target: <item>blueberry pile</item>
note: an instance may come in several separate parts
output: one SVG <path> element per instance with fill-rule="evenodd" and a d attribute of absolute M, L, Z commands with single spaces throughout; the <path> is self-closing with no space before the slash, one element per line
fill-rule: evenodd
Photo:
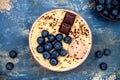
<path fill-rule="evenodd" d="M 18 53 L 14 50 L 11 50 L 9 53 L 9 57 L 13 59 L 16 58 Z M 12 70 L 14 68 L 14 64 L 12 62 L 8 62 L 6 65 L 6 69 L 8 70 Z"/>
<path fill-rule="evenodd" d="M 117 19 L 115 20 L 120 20 L 120 0 L 95 0 L 96 2 L 96 8 L 98 12 L 99 12 L 104 16 L 110 19 L 115 19 L 113 20 Z"/>
<path fill-rule="evenodd" d="M 49 59 L 50 64 L 54 66 L 56 66 L 58 63 L 58 59 L 56 59 L 60 56 L 64 56 L 68 53 L 67 52 L 64 48 L 63 50 L 62 39 L 66 44 L 70 44 L 72 39 L 71 38 L 70 36 L 65 36 L 65 37 L 61 34 L 60 33 L 56 35 L 50 34 L 47 30 L 43 30 L 41 33 L 41 36 L 37 38 L 37 43 L 39 44 L 36 49 L 38 53 L 42 53 L 43 54 L 43 58 L 45 59 Z"/>
<path fill-rule="evenodd" d="M 102 58 L 105 54 L 105 56 L 109 56 L 111 54 L 111 50 L 107 48 L 103 50 L 103 52 L 99 50 L 95 52 L 96 59 L 97 58 Z M 104 62 L 103 62 L 99 64 L 99 68 L 102 70 L 107 70 L 107 66 L 108 67 L 106 63 Z"/>
<path fill-rule="evenodd" d="M 103 52 L 99 50 L 95 52 L 95 56 L 98 58 L 102 58 L 104 56 L 102 55 L 109 56 L 111 54 L 111 50 L 107 48 L 106 49 L 105 48 Z"/>

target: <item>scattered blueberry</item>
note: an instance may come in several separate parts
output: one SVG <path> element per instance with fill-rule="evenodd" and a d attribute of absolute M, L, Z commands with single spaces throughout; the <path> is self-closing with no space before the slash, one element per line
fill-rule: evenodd
<path fill-rule="evenodd" d="M 101 51 L 97 51 L 95 54 L 96 57 L 98 58 L 102 58 L 103 57 L 103 53 Z"/>
<path fill-rule="evenodd" d="M 41 44 L 45 42 L 45 38 L 41 37 L 38 37 L 37 41 L 40 45 Z"/>
<path fill-rule="evenodd" d="M 40 53 L 41 53 L 45 50 L 44 49 L 42 46 L 38 46 L 37 48 L 37 52 Z"/>
<path fill-rule="evenodd" d="M 49 59 L 50 57 L 50 53 L 46 51 L 44 53 L 43 51 L 43 56 L 45 59 Z"/>
<path fill-rule="evenodd" d="M 51 42 L 55 40 L 55 36 L 51 34 L 48 36 L 48 40 Z"/>
<path fill-rule="evenodd" d="M 59 55 L 58 51 L 54 50 L 53 50 L 51 54 L 51 57 L 57 58 Z"/>
<path fill-rule="evenodd" d="M 16 58 L 17 56 L 17 52 L 13 50 L 12 49 L 9 53 L 9 56 L 12 58 Z"/>
<path fill-rule="evenodd" d="M 111 50 L 106 48 L 105 50 L 104 48 L 104 55 L 109 56 L 111 54 Z"/>
<path fill-rule="evenodd" d="M 57 58 L 51 58 L 50 60 L 50 64 L 54 66 L 55 66 L 59 63 L 58 62 Z"/>
<path fill-rule="evenodd" d="M 14 64 L 12 62 L 8 62 L 6 65 L 6 69 L 11 70 L 14 68 Z"/>
<path fill-rule="evenodd" d="M 106 70 L 108 66 L 107 65 L 105 62 L 103 62 L 99 64 L 100 69 L 102 70 Z"/>
<path fill-rule="evenodd" d="M 63 35 L 61 34 L 57 34 L 56 36 L 56 40 L 59 41 L 61 41 L 63 39 Z"/>
<path fill-rule="evenodd" d="M 72 40 L 70 36 L 66 36 L 64 39 L 64 42 L 68 44 L 70 44 Z"/>
<path fill-rule="evenodd" d="M 52 49 L 52 43 L 48 42 L 46 42 L 44 46 L 44 48 L 47 52 L 48 51 Z"/>
<path fill-rule="evenodd" d="M 118 3 L 118 0 L 112 0 L 111 5 L 112 3 L 115 7 Z"/>
<path fill-rule="evenodd" d="M 50 34 L 49 33 L 47 30 L 43 30 L 41 34 L 43 38 L 44 37 L 46 37 Z"/>
<path fill-rule="evenodd" d="M 118 10 L 112 10 L 112 14 L 115 16 L 117 16 L 118 12 Z"/>
<path fill-rule="evenodd" d="M 97 5 L 96 8 L 98 12 L 99 10 L 99 12 L 103 10 L 104 8 L 104 6 L 102 5 Z"/>
<path fill-rule="evenodd" d="M 60 55 L 63 56 L 64 56 L 68 53 L 67 52 L 65 49 L 61 49 L 60 51 Z"/>
<path fill-rule="evenodd" d="M 61 49 L 62 47 L 62 43 L 57 41 L 57 42 L 54 43 L 54 49 L 57 50 Z"/>

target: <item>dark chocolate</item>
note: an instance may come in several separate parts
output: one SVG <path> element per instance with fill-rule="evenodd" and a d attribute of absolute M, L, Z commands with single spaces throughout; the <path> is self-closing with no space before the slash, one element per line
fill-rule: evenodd
<path fill-rule="evenodd" d="M 59 32 L 63 33 L 67 35 L 69 35 L 70 30 L 72 26 L 68 24 L 64 23 L 62 23 L 59 29 Z"/>
<path fill-rule="evenodd" d="M 72 26 L 74 22 L 76 15 L 72 13 L 68 12 L 66 12 L 63 22 L 64 23 L 66 23 Z"/>
<path fill-rule="evenodd" d="M 69 35 L 69 33 L 74 22 L 76 15 L 72 13 L 68 12 L 66 12 L 65 16 L 62 23 L 61 24 L 60 29 L 59 27 L 59 32 L 63 33 L 67 35 Z"/>

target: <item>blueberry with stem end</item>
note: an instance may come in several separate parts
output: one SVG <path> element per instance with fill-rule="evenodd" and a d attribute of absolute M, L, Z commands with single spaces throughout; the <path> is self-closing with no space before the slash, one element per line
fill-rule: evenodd
<path fill-rule="evenodd" d="M 36 49 L 38 53 L 42 53 L 44 50 L 44 48 L 43 47 L 39 45 Z"/>
<path fill-rule="evenodd" d="M 99 68 L 102 70 L 107 70 L 107 66 L 108 67 L 106 63 L 104 62 L 103 62 L 99 64 Z"/>
<path fill-rule="evenodd" d="M 115 16 L 117 16 L 118 12 L 119 11 L 115 9 L 114 11 L 113 9 L 111 13 Z"/>
<path fill-rule="evenodd" d="M 108 16 L 109 12 L 110 11 L 104 10 L 103 9 L 103 13 L 102 11 L 103 15 Z"/>
<path fill-rule="evenodd" d="M 64 38 L 64 42 L 68 44 L 70 44 L 72 40 L 73 39 L 69 36 L 67 36 Z"/>
<path fill-rule="evenodd" d="M 58 51 L 54 50 L 53 50 L 51 54 L 51 57 L 57 58 L 59 55 Z"/>
<path fill-rule="evenodd" d="M 37 40 L 38 44 L 43 44 L 45 42 L 45 38 L 41 37 L 38 37 Z"/>
<path fill-rule="evenodd" d="M 104 48 L 104 54 L 105 56 L 109 56 L 111 54 L 111 50 L 106 48 L 105 50 Z"/>
<path fill-rule="evenodd" d="M 62 47 L 62 43 L 58 41 L 57 40 L 54 44 L 54 49 L 56 50 L 60 50 Z"/>
<path fill-rule="evenodd" d="M 49 34 L 48 39 L 51 43 L 52 42 L 55 40 L 55 36 L 53 34 Z"/>
<path fill-rule="evenodd" d="M 61 41 L 63 39 L 63 35 L 61 34 L 57 34 L 56 36 L 56 40 L 59 41 Z"/>
<path fill-rule="evenodd" d="M 97 5 L 96 8 L 98 12 L 102 11 L 104 8 L 104 6 L 102 5 Z"/>
<path fill-rule="evenodd" d="M 66 56 L 67 52 L 65 49 L 61 49 L 60 52 L 61 57 L 62 56 Z"/>
<path fill-rule="evenodd" d="M 58 63 L 58 62 L 57 58 L 52 58 L 50 59 L 50 63 L 52 66 L 56 66 Z"/>
<path fill-rule="evenodd" d="M 16 58 L 17 56 L 17 52 L 13 50 L 12 49 L 9 53 L 9 56 L 12 58 Z"/>
<path fill-rule="evenodd" d="M 103 53 L 101 51 L 97 51 L 95 54 L 96 57 L 98 58 L 102 58 L 103 57 Z"/>
<path fill-rule="evenodd" d="M 46 30 L 43 30 L 41 33 L 42 37 L 47 37 L 49 34 L 50 33 Z"/>
<path fill-rule="evenodd" d="M 46 51 L 44 52 L 43 53 L 43 58 L 45 59 L 49 59 L 50 57 L 50 53 Z"/>
<path fill-rule="evenodd" d="M 48 42 L 46 42 L 44 46 L 44 48 L 47 52 L 48 51 L 52 49 L 52 43 Z"/>
<path fill-rule="evenodd" d="M 12 70 L 14 68 L 14 64 L 12 62 L 8 62 L 6 65 L 6 69 L 8 70 Z"/>

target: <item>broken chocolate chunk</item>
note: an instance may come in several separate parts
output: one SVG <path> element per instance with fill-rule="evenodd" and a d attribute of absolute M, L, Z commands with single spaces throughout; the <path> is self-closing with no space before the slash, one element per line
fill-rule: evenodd
<path fill-rule="evenodd" d="M 64 23 L 62 23 L 59 29 L 59 32 L 63 33 L 67 35 L 69 35 L 70 30 L 72 26 L 68 24 Z"/>
<path fill-rule="evenodd" d="M 76 15 L 72 13 L 68 12 L 66 12 L 63 22 L 64 23 L 66 23 L 72 26 L 74 22 Z"/>
<path fill-rule="evenodd" d="M 63 33 L 67 35 L 69 35 L 69 33 L 74 22 L 76 15 L 72 13 L 68 12 L 66 12 L 65 16 L 62 23 L 61 24 L 60 29 L 59 27 L 59 32 Z"/>

